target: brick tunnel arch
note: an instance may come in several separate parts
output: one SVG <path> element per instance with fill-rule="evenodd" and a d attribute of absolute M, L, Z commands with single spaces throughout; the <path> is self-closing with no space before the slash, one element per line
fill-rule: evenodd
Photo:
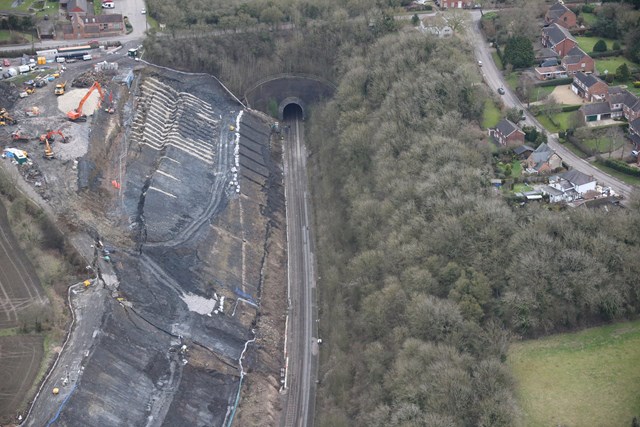
<path fill-rule="evenodd" d="M 304 103 L 300 98 L 296 97 L 286 97 L 280 104 L 278 108 L 278 116 L 279 120 L 284 120 L 284 113 L 286 108 L 292 106 L 296 106 L 300 108 L 303 121 L 305 118 L 305 107 Z"/>
<path fill-rule="evenodd" d="M 294 103 L 300 108 L 303 119 L 308 117 L 313 104 L 333 97 L 336 87 L 332 82 L 317 76 L 302 74 L 279 74 L 266 77 L 256 83 L 244 93 L 244 100 L 249 107 L 266 113 L 282 121 L 285 110 Z"/>

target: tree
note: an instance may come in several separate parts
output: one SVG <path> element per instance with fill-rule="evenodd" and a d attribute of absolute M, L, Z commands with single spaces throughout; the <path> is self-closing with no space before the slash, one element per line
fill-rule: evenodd
<path fill-rule="evenodd" d="M 284 16 L 282 12 L 278 7 L 274 6 L 269 7 L 264 9 L 260 14 L 259 21 L 265 23 L 273 27 L 275 26 L 283 20 Z"/>
<path fill-rule="evenodd" d="M 612 45 L 612 50 L 617 51 L 617 50 L 621 50 L 621 47 L 618 41 L 614 41 Z"/>
<path fill-rule="evenodd" d="M 607 50 L 607 46 L 605 41 L 601 39 L 594 44 L 593 48 L 593 52 L 606 52 Z"/>
<path fill-rule="evenodd" d="M 640 25 L 639 25 L 627 33 L 624 40 L 626 45 L 624 54 L 626 58 L 633 62 L 640 63 Z"/>
<path fill-rule="evenodd" d="M 420 22 L 420 20 L 417 14 L 414 14 L 411 19 L 411 21 L 413 26 L 418 26 Z"/>
<path fill-rule="evenodd" d="M 630 72 L 626 62 L 622 64 L 616 69 L 616 77 L 619 81 L 624 82 L 628 81 L 630 77 Z"/>
<path fill-rule="evenodd" d="M 518 108 L 513 107 L 508 110 L 506 114 L 506 118 L 514 123 L 518 123 L 523 113 L 522 110 L 516 109 Z"/>
<path fill-rule="evenodd" d="M 505 47 L 503 56 L 504 62 L 512 64 L 514 68 L 525 68 L 531 66 L 534 62 L 535 57 L 532 42 L 524 36 L 516 36 L 509 39 Z"/>

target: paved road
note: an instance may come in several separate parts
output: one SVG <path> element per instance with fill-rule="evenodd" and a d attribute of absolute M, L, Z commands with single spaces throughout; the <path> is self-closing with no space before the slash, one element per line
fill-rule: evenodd
<path fill-rule="evenodd" d="M 120 13 L 129 18 L 129 21 L 134 30 L 129 34 L 116 37 L 110 37 L 96 39 L 102 43 L 109 41 L 119 41 L 123 43 L 134 41 L 141 43 L 144 38 L 147 27 L 146 15 L 141 15 L 141 10 L 145 8 L 145 4 L 144 0 L 115 0 L 115 8 L 103 10 L 103 14 Z M 47 40 L 35 42 L 34 46 L 37 51 L 60 46 L 84 44 L 97 38 L 93 37 L 89 38 L 70 40 Z M 0 50 L 5 51 L 31 49 L 32 43 L 9 46 L 3 46 Z"/>
<path fill-rule="evenodd" d="M 314 257 L 310 235 L 310 213 L 307 186 L 306 159 L 307 155 L 303 140 L 304 130 L 302 121 L 297 119 L 284 122 L 286 126 L 290 126 L 289 130 L 283 130 L 285 137 L 284 155 L 285 165 L 285 190 L 287 217 L 288 251 L 289 296 L 288 341 L 286 351 L 288 358 L 288 368 L 285 387 L 287 391 L 286 403 L 283 411 L 282 426 L 289 427 L 313 426 L 317 369 L 318 344 L 313 332 L 316 328 Z"/>
<path fill-rule="evenodd" d="M 497 69 L 489 51 L 489 47 L 480 30 L 480 11 L 473 11 L 471 23 L 472 31 L 467 33 L 475 51 L 476 59 L 483 61 L 482 73 L 485 81 L 492 91 L 497 91 L 498 87 L 504 87 L 506 93 L 501 97 L 507 107 L 514 107 L 525 112 L 525 124 L 535 126 L 540 129 L 545 129 L 528 110 L 511 90 L 505 82 L 501 72 Z M 634 186 L 625 183 L 614 177 L 603 172 L 575 154 L 560 143 L 556 134 L 548 134 L 548 145 L 558 153 L 566 164 L 586 174 L 594 176 L 598 182 L 613 189 L 615 193 L 622 195 L 625 199 L 622 203 L 626 203 L 631 195 L 635 190 Z"/>

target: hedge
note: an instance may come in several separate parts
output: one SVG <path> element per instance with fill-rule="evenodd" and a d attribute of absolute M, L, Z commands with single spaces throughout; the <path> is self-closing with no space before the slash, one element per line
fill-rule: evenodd
<path fill-rule="evenodd" d="M 16 50 L 4 51 L 0 51 L 0 57 L 7 57 L 14 58 L 21 57 L 26 54 L 27 55 L 35 55 L 36 51 L 34 49 L 28 48 L 26 49 Z"/>
<path fill-rule="evenodd" d="M 589 55 L 593 58 L 601 58 L 608 57 L 619 56 L 623 54 L 623 50 L 619 49 L 621 50 L 610 50 L 602 52 L 590 52 Z"/>
<path fill-rule="evenodd" d="M 631 167 L 626 163 L 618 160 L 608 159 L 600 157 L 597 157 L 596 161 L 599 163 L 618 171 L 632 176 L 640 177 L 640 169 L 635 168 Z"/>
<path fill-rule="evenodd" d="M 568 78 L 564 78 L 548 80 L 542 82 L 535 85 L 536 86 L 541 87 L 558 86 L 571 83 L 573 80 L 573 78 L 569 77 Z"/>
<path fill-rule="evenodd" d="M 567 105 L 562 107 L 561 110 L 563 112 L 569 112 L 576 111 L 580 109 L 581 105 L 577 104 L 579 105 Z"/>

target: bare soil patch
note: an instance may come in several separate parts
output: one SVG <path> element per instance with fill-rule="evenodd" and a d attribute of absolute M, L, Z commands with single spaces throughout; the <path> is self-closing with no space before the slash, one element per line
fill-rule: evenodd
<path fill-rule="evenodd" d="M 0 424 L 8 423 L 15 419 L 16 414 L 22 409 L 23 404 L 40 368 L 40 363 L 43 357 L 43 345 L 44 337 L 39 335 L 0 336 L 0 379 Z"/>
<path fill-rule="evenodd" d="M 556 101 L 561 104 L 571 105 L 575 105 L 582 104 L 584 100 L 577 95 L 571 90 L 570 85 L 560 85 L 555 88 L 551 94 Z"/>

